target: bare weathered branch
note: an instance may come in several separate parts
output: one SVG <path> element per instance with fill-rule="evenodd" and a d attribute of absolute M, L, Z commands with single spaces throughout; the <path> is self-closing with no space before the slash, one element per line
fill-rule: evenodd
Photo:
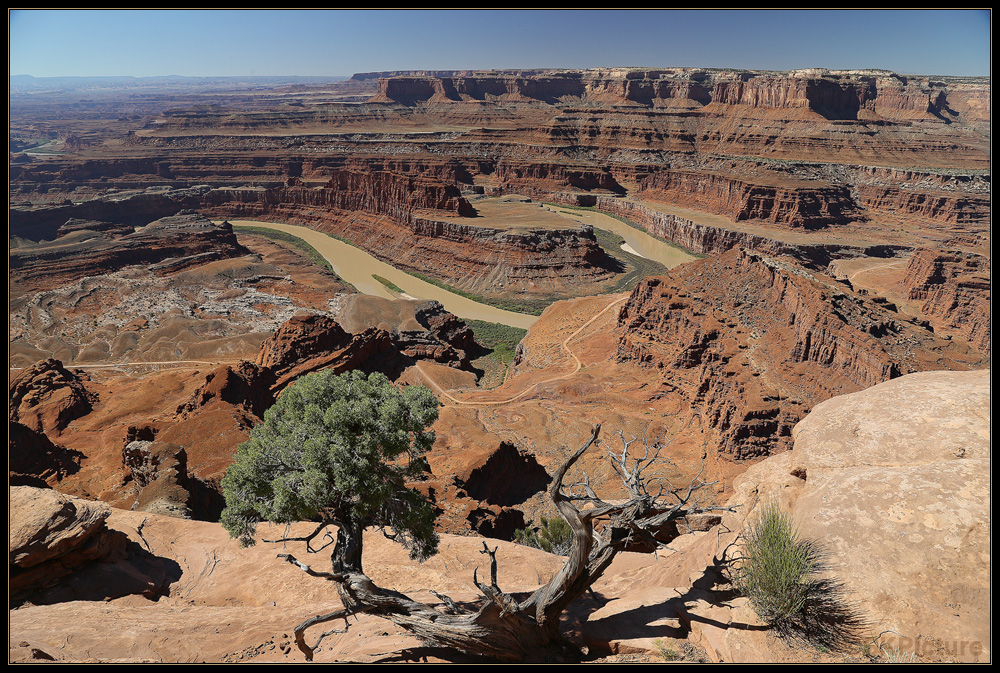
<path fill-rule="evenodd" d="M 347 617 L 359 613 L 366 612 L 371 608 L 365 607 L 345 608 L 329 613 L 312 617 L 299 624 L 294 630 L 296 645 L 303 653 L 308 661 L 312 661 L 316 649 L 325 637 L 337 633 L 346 633 L 348 626 Z M 323 633 L 318 639 L 314 645 L 310 646 L 305 642 L 305 631 L 312 626 L 342 618 L 345 620 L 345 630 L 334 630 Z"/>
<path fill-rule="evenodd" d="M 497 568 L 496 553 L 499 547 L 490 550 L 485 541 L 483 541 L 483 549 L 479 552 L 489 555 L 491 564 L 490 573 L 492 583 L 488 586 L 478 581 L 477 572 L 478 568 L 474 569 L 474 582 L 476 585 L 490 601 L 497 605 L 501 612 L 501 617 L 519 612 L 520 608 L 515 600 L 499 588 L 497 581 Z"/>
<path fill-rule="evenodd" d="M 328 531 L 326 535 L 327 542 L 322 546 L 317 549 L 313 549 L 311 545 L 312 540 L 330 524 L 327 522 L 321 522 L 313 532 L 306 536 L 300 537 L 283 537 L 276 539 L 262 539 L 261 542 L 269 543 L 305 542 L 310 553 L 316 553 L 321 551 L 334 542 L 333 536 Z M 286 525 L 286 530 L 289 528 Z"/>
<path fill-rule="evenodd" d="M 608 448 L 608 455 L 613 469 L 619 477 L 626 489 L 634 498 L 647 497 L 657 498 L 663 495 L 662 485 L 655 497 L 649 493 L 647 480 L 644 474 L 648 468 L 657 463 L 673 464 L 668 460 L 661 458 L 662 451 L 670 445 L 672 439 L 664 443 L 658 440 L 651 442 L 649 438 L 649 427 L 643 430 L 642 436 L 636 435 L 628 439 L 622 429 L 615 433 L 622 445 L 621 453 L 617 453 L 612 449 Z M 641 456 L 632 454 L 632 445 L 641 440 L 643 451 Z"/>
<path fill-rule="evenodd" d="M 347 575 L 340 573 L 317 571 L 313 569 L 308 565 L 303 563 L 290 554 L 278 554 L 277 557 L 283 559 L 289 563 L 297 566 L 309 575 L 312 576 L 338 582 L 345 580 Z"/>
<path fill-rule="evenodd" d="M 684 486 L 655 486 L 651 476 L 653 465 L 664 463 L 663 450 L 670 442 L 651 441 L 648 431 L 633 438 L 620 431 L 616 434 L 622 446 L 607 453 L 628 494 L 623 502 L 606 502 L 597 493 L 586 474 L 566 489 L 566 474 L 599 439 L 602 425 L 596 425 L 587 441 L 558 467 L 549 488 L 550 499 L 572 531 L 572 546 L 560 571 L 546 584 L 520 603 L 499 588 L 497 550 L 484 541 L 481 552 L 490 558 L 489 580 L 481 580 L 475 567 L 472 580 L 483 596 L 477 609 L 463 608 L 450 598 L 433 590 L 429 591 L 442 603 L 431 605 L 414 600 L 401 593 L 379 587 L 361 570 L 362 531 L 371 524 L 342 517 L 336 519 L 338 535 L 332 558 L 334 572 L 318 572 L 286 553 L 279 556 L 308 574 L 335 582 L 345 609 L 308 620 L 296 629 L 296 642 L 309 660 L 322 639 L 337 630 L 322 634 L 311 648 L 305 641 L 306 628 L 363 611 L 387 619 L 429 645 L 450 647 L 504 661 L 519 661 L 538 649 L 563 641 L 559 633 L 560 616 L 570 603 L 587 593 L 620 551 L 636 544 L 662 550 L 672 538 L 663 535 L 664 530 L 676 535 L 672 523 L 692 513 L 731 508 L 697 504 L 695 495 L 713 483 L 702 480 L 705 467 Z"/>
<path fill-rule="evenodd" d="M 434 590 L 429 590 L 429 592 L 444 603 L 452 612 L 452 614 L 462 614 L 468 612 L 457 605 L 454 600 L 449 597 Z"/>
<path fill-rule="evenodd" d="M 590 484 L 589 476 L 584 472 L 583 478 L 579 481 L 570 486 L 569 492 L 566 495 L 567 499 L 575 501 L 588 501 L 603 502 L 593 489 Z M 583 489 L 583 495 L 580 495 L 575 492 L 577 488 Z"/>
<path fill-rule="evenodd" d="M 588 441 L 560 466 L 553 478 L 552 484 L 549 490 L 550 497 L 554 500 L 563 500 L 565 496 L 561 493 L 562 483 L 566 473 L 577 461 L 597 440 L 601 429 L 601 424 L 597 424 L 594 429 L 591 437 Z"/>

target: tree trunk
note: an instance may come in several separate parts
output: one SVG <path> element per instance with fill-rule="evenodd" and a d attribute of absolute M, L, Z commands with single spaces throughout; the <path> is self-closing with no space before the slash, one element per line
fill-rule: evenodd
<path fill-rule="evenodd" d="M 554 578 L 520 603 L 497 587 L 495 551 L 484 545 L 491 560 L 491 582 L 480 581 L 475 572 L 472 578 L 486 599 L 477 611 L 463 609 L 442 595 L 443 608 L 434 607 L 414 600 L 401 593 L 379 587 L 364 573 L 361 566 L 364 526 L 346 511 L 338 512 L 331 522 L 338 524 L 337 542 L 332 553 L 332 573 L 315 572 L 289 555 L 281 555 L 315 576 L 321 576 L 336 583 L 346 610 L 308 620 L 296 628 L 296 640 L 310 660 L 314 649 L 305 645 L 304 630 L 316 624 L 360 612 L 367 612 L 388 619 L 430 646 L 450 648 L 504 662 L 567 660 L 575 649 L 559 633 L 560 616 L 568 605 L 583 595 L 603 573 L 639 526 L 659 506 L 644 492 L 633 492 L 633 498 L 624 504 L 609 504 L 600 500 L 584 481 L 587 495 L 571 497 L 563 492 L 563 480 L 570 467 L 597 441 L 601 427 L 597 424 L 590 439 L 561 466 L 554 476 L 548 495 L 573 531 L 572 546 L 567 560 Z M 667 512 L 653 517 L 658 521 L 682 516 L 688 513 L 683 498 Z M 603 533 L 607 539 L 597 540 L 594 534 L 594 519 L 611 516 L 612 520 Z M 573 501 L 589 502 L 592 507 L 580 511 Z"/>

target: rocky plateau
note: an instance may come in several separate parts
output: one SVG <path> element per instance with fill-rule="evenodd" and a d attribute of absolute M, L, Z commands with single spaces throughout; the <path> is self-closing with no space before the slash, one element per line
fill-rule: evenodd
<path fill-rule="evenodd" d="M 686 521 L 662 554 L 624 553 L 587 601 L 567 613 L 566 633 L 592 657 L 657 658 L 667 645 L 699 661 L 833 662 L 863 657 L 796 648 L 769 635 L 744 600 L 729 593 L 722 560 L 761 505 L 774 499 L 830 551 L 850 599 L 865 606 L 875 653 L 899 646 L 925 661 L 989 661 L 989 421 L 991 345 L 990 79 L 902 75 L 883 70 L 766 72 L 688 68 L 622 69 L 360 73 L 347 82 L 316 81 L 270 95 L 220 82 L 207 106 L 202 92 L 164 85 L 132 98 L 123 91 L 11 90 L 9 186 L 9 408 L 11 661 L 299 661 L 290 629 L 338 599 L 275 560 L 280 544 L 241 551 L 216 522 L 222 505 L 219 483 L 237 447 L 295 378 L 319 369 L 381 371 L 399 385 L 428 384 L 442 402 L 427 478 L 417 484 L 437 508 L 442 554 L 418 566 L 388 541 L 370 542 L 372 577 L 403 591 L 445 590 L 468 601 L 484 536 L 502 547 L 504 590 L 529 591 L 559 570 L 559 558 L 511 542 L 515 531 L 556 513 L 545 492 L 560 463 L 602 422 L 603 444 L 574 468 L 608 498 L 622 490 L 606 456 L 630 437 L 662 438 L 665 452 L 650 476 L 684 484 L 701 474 L 715 502 L 735 507 L 719 519 Z M 244 220 L 301 225 L 362 249 L 381 261 L 474 299 L 541 313 L 487 386 L 483 326 L 400 290 L 390 299 L 362 294 L 323 264 L 322 255 L 296 241 L 229 224 Z M 317 655 L 320 661 L 460 661 L 455 652 L 429 651 L 387 623 L 365 616 Z M 691 261 L 652 274 L 600 229 L 611 218 L 685 251 Z M 53 153 L 29 151 L 38 138 L 52 141 Z"/>

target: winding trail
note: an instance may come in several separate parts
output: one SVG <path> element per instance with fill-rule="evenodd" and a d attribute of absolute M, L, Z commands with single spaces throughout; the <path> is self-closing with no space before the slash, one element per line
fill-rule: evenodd
<path fill-rule="evenodd" d="M 562 342 L 561 346 L 575 362 L 574 369 L 570 372 L 534 383 L 527 389 L 507 399 L 498 401 L 471 401 L 461 400 L 453 396 L 443 389 L 423 368 L 421 362 L 416 363 L 415 367 L 436 392 L 457 405 L 470 406 L 495 406 L 508 404 L 520 399 L 533 392 L 540 386 L 557 381 L 568 379 L 581 370 L 582 363 L 577 355 L 569 347 L 569 342 L 611 309 L 630 298 L 626 296 L 612 302 L 582 325 Z"/>
<path fill-rule="evenodd" d="M 854 284 L 857 278 L 865 274 L 870 274 L 879 272 L 883 272 L 890 269 L 901 269 L 906 267 L 910 260 L 908 258 L 901 260 L 892 260 L 882 264 L 860 269 L 848 274 L 848 279 Z"/>
<path fill-rule="evenodd" d="M 458 399 L 446 391 L 423 367 L 423 362 L 417 362 L 415 366 L 422 376 L 439 395 L 458 405 L 469 406 L 495 406 L 508 404 L 520 399 L 533 392 L 540 386 L 557 381 L 568 379 L 581 370 L 583 364 L 576 353 L 569 347 L 569 343 L 610 310 L 628 299 L 628 295 L 613 301 L 575 330 L 559 344 L 574 361 L 574 369 L 564 374 L 536 382 L 522 392 L 503 400 L 495 401 L 470 401 Z M 91 364 L 70 364 L 65 366 L 72 368 L 110 368 L 152 366 L 202 365 L 217 365 L 221 363 L 216 362 L 193 360 L 179 360 L 174 361 L 132 362 Z M 11 370 L 24 369 L 12 366 Z"/>

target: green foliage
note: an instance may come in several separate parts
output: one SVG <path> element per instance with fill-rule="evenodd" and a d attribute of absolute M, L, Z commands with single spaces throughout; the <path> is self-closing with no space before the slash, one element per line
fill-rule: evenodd
<path fill-rule="evenodd" d="M 682 639 L 671 638 L 665 639 L 658 638 L 653 641 L 653 645 L 660 657 L 669 662 L 707 663 L 709 661 L 707 655 L 704 650 L 686 640 Z"/>
<path fill-rule="evenodd" d="M 882 656 L 881 660 L 885 663 L 918 663 L 917 654 L 913 652 L 902 652 L 897 644 L 897 646 L 880 648 Z"/>
<path fill-rule="evenodd" d="M 437 279 L 415 271 L 409 271 L 410 275 L 455 294 L 483 304 L 504 310 L 538 316 L 551 304 L 559 299 L 558 297 L 551 297 L 547 299 L 503 299 L 475 294 L 452 286 Z"/>
<path fill-rule="evenodd" d="M 825 561 L 824 552 L 815 541 L 801 537 L 791 518 L 773 502 L 764 506 L 743 537 L 739 555 L 731 567 L 731 578 L 736 589 L 750 599 L 751 608 L 780 636 L 809 643 L 825 650 L 841 650 L 861 643 L 861 634 L 867 623 L 855 606 L 843 602 L 843 586 L 827 576 L 830 569 Z"/>
<path fill-rule="evenodd" d="M 507 325 L 478 320 L 465 320 L 466 323 L 474 333 L 477 343 L 492 351 L 491 355 L 505 365 L 509 364 L 512 360 L 517 346 L 527 333 L 528 330 Z"/>
<path fill-rule="evenodd" d="M 681 659 L 681 655 L 676 650 L 672 643 L 663 641 L 662 639 L 654 639 L 653 644 L 660 656 L 666 661 L 673 662 Z"/>
<path fill-rule="evenodd" d="M 289 244 L 296 248 L 314 263 L 331 272 L 335 271 L 329 261 L 310 244 L 302 239 L 286 232 L 251 226 L 239 225 L 232 225 L 234 232 L 258 236 L 272 240 Z"/>
<path fill-rule="evenodd" d="M 810 576 L 816 571 L 818 563 L 817 549 L 811 541 L 801 539 L 789 516 L 772 503 L 765 506 L 744 537 L 741 562 L 734 578 L 737 589 L 749 598 L 754 611 L 768 623 L 773 625 L 787 620 L 800 612 L 805 604 Z"/>
<path fill-rule="evenodd" d="M 485 348 L 471 363 L 474 368 L 482 372 L 478 384 L 482 388 L 489 389 L 502 384 L 506 377 L 507 371 L 515 356 L 517 346 L 526 334 L 527 330 L 498 323 L 465 319 L 466 323 L 474 333 L 476 342 Z"/>
<path fill-rule="evenodd" d="M 516 543 L 537 548 L 558 555 L 567 555 L 572 547 L 573 533 L 571 528 L 567 522 L 561 518 L 549 519 L 542 515 L 541 520 L 541 526 L 536 530 L 530 527 L 516 530 L 513 538 Z"/>
<path fill-rule="evenodd" d="M 434 511 L 425 497 L 405 484 L 426 472 L 425 454 L 434 442 L 434 433 L 428 429 L 438 417 L 438 400 L 423 386 L 394 387 L 385 376 L 377 372 L 367 377 L 357 370 L 337 376 L 327 371 L 307 375 L 283 392 L 277 403 L 266 412 L 264 422 L 253 428 L 249 440 L 241 444 L 221 484 L 226 501 L 221 520 L 224 527 L 245 545 L 252 545 L 258 521 L 281 523 L 309 520 L 335 523 L 350 520 L 369 526 L 388 528 L 410 549 L 413 558 L 425 558 L 436 551 L 437 537 L 433 529 Z"/>
<path fill-rule="evenodd" d="M 404 294 L 404 292 L 399 286 L 395 284 L 391 281 L 381 276 L 372 273 L 372 278 L 377 281 L 390 290 L 398 294 Z"/>

